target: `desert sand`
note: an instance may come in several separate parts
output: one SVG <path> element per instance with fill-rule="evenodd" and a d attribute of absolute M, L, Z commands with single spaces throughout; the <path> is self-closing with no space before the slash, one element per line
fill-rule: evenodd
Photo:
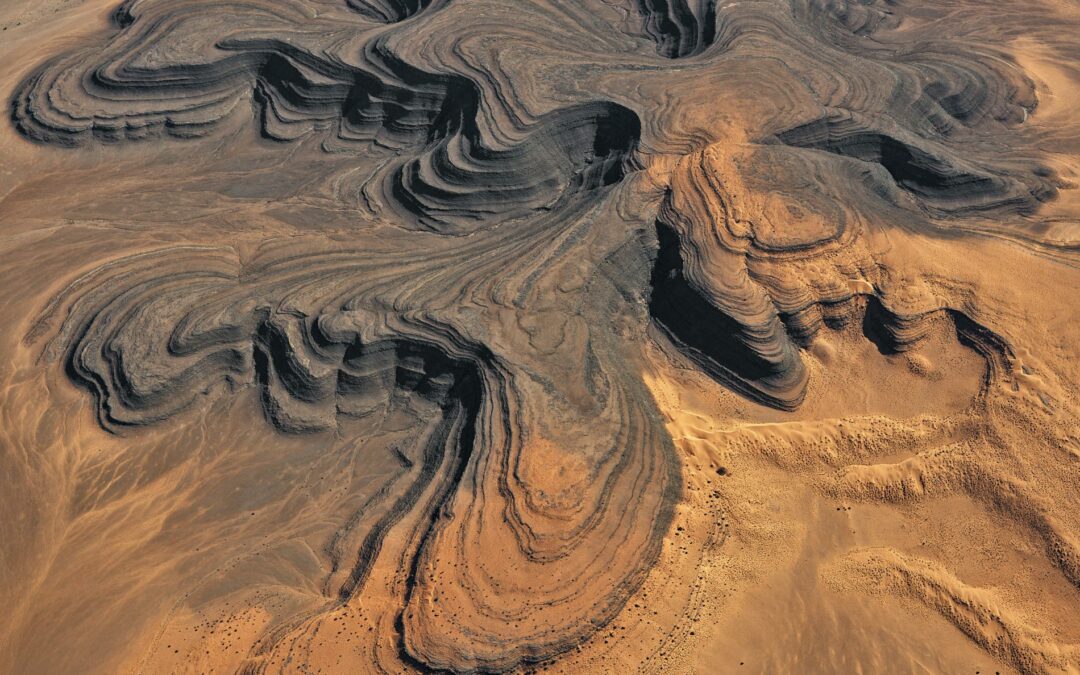
<path fill-rule="evenodd" d="M 0 92 L 8 106 L 0 137 L 0 673 L 360 673 L 529 671 L 563 673 L 1080 673 L 1080 660 L 1080 10 L 1072 1 L 891 0 L 0 0 Z"/>

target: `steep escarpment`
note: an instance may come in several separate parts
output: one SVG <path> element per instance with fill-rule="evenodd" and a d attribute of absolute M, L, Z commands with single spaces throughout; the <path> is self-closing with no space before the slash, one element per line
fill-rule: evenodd
<path fill-rule="evenodd" d="M 542 117 L 519 143 L 504 149 L 484 148 L 479 134 L 471 122 L 465 132 L 443 140 L 419 157 L 396 169 L 388 178 L 390 185 L 385 190 L 408 212 L 415 215 L 419 227 L 450 233 L 470 231 L 470 224 L 523 217 L 532 212 L 557 207 L 555 200 L 569 200 L 577 193 L 617 183 L 632 166 L 632 158 L 640 133 L 638 118 L 632 111 L 613 103 L 597 103 L 555 111 Z"/>
<path fill-rule="evenodd" d="M 923 205 L 940 214 L 986 210 L 1014 210 L 1021 213 L 1030 213 L 1055 196 L 1057 191 L 1049 169 L 1041 166 L 979 167 L 915 137 L 898 130 L 892 135 L 884 130 L 872 128 L 851 115 L 840 113 L 780 133 L 777 138 L 787 145 L 826 151 L 880 166 L 889 177 L 875 176 L 874 192 L 896 199 L 893 184 L 915 195 Z"/>
<path fill-rule="evenodd" d="M 757 323 L 738 308 L 724 309 L 723 295 L 711 295 L 710 289 L 702 289 L 687 278 L 687 267 L 680 252 L 678 234 L 668 226 L 660 223 L 657 228 L 659 249 L 654 270 L 650 308 L 655 319 L 698 365 L 733 389 L 763 403 L 786 409 L 794 409 L 803 397 L 806 377 L 795 346 L 789 338 L 778 314 L 766 311 Z"/>
<path fill-rule="evenodd" d="M 434 9 L 438 5 L 442 3 L 438 0 L 382 0 L 348 0 L 349 7 L 360 14 L 370 19 L 384 23 L 393 23 L 402 21 L 430 8 Z"/>
<path fill-rule="evenodd" d="M 708 48 L 716 39 L 716 0 L 636 0 L 637 8 L 642 17 L 644 32 L 656 42 L 658 52 L 661 56 L 674 59 L 697 55 Z"/>

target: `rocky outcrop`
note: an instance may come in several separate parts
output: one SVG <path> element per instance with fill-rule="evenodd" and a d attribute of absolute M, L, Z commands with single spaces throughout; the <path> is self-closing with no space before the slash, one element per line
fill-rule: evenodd
<path fill-rule="evenodd" d="M 1063 186 L 1024 125 L 1037 103 L 1030 80 L 992 45 L 935 36 L 934 8 L 892 2 L 643 0 L 632 3 L 506 3 L 454 0 L 231 0 L 128 0 L 114 12 L 111 32 L 40 63 L 12 94 L 11 122 L 31 142 L 118 155 L 162 147 L 212 154 L 198 188 L 250 209 L 273 234 L 188 241 L 182 231 L 102 253 L 53 297 L 26 338 L 93 396 L 99 426 L 122 436 L 189 416 L 213 398 L 253 394 L 252 422 L 292 439 L 346 433 L 352 421 L 404 417 L 415 423 L 408 449 L 377 423 L 364 433 L 397 465 L 316 556 L 327 571 L 315 609 L 273 614 L 244 658 L 248 672 L 297 666 L 326 617 L 375 596 L 370 634 L 356 650 L 383 670 L 507 671 L 564 657 L 614 620 L 657 562 L 684 484 L 673 442 L 645 380 L 652 356 L 647 336 L 747 400 L 787 412 L 803 405 L 811 375 L 804 352 L 825 331 L 857 324 L 883 354 L 905 352 L 944 319 L 1000 373 L 1008 372 L 1011 346 L 953 293 L 918 292 L 873 235 L 896 227 L 944 237 L 974 231 L 1031 242 L 1029 218 Z M 269 158 L 257 190 L 242 181 L 251 157 Z"/>

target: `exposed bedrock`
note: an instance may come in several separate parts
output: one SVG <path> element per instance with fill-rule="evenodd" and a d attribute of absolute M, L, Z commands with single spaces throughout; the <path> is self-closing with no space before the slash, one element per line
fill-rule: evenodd
<path fill-rule="evenodd" d="M 413 397 L 438 420 L 418 455 L 406 458 L 409 481 L 388 504 L 370 510 L 349 530 L 364 533 L 351 565 L 345 552 L 335 552 L 335 585 L 328 589 L 325 612 L 363 595 L 368 575 L 382 555 L 405 560 L 407 575 L 398 589 L 397 621 L 387 623 L 381 644 L 400 644 L 400 656 L 416 665 L 457 671 L 506 669 L 551 658 L 570 649 L 613 618 L 643 579 L 657 555 L 679 495 L 678 463 L 663 424 L 633 369 L 626 369 L 610 336 L 584 333 L 575 380 L 558 373 L 564 366 L 525 352 L 495 353 L 471 335 L 452 313 L 388 310 L 378 295 L 371 272 L 382 263 L 359 252 L 274 250 L 247 281 L 239 280 L 236 259 L 225 251 L 183 247 L 122 258 L 80 279 L 43 316 L 35 335 L 49 332 L 54 317 L 65 317 L 45 353 L 66 360 L 71 377 L 94 392 L 100 421 L 114 432 L 178 417 L 209 396 L 254 387 L 264 416 L 282 433 L 338 432 L 343 418 L 378 418 L 404 398 Z M 319 616 L 308 613 L 274 626 L 250 657 L 255 668 L 285 649 Z"/>
<path fill-rule="evenodd" d="M 653 316 L 675 342 L 697 365 L 727 386 L 752 399 L 774 407 L 791 410 L 797 407 L 805 393 L 806 375 L 796 347 L 788 337 L 778 314 L 770 307 L 751 314 L 753 296 L 747 298 L 748 304 L 741 307 L 733 306 L 730 295 L 712 285 L 698 284 L 687 278 L 687 270 L 676 231 L 662 223 L 657 223 L 659 249 L 652 282 L 653 286 L 650 307 Z"/>
<path fill-rule="evenodd" d="M 400 167 L 389 176 L 390 186 L 386 189 L 424 229 L 452 233 L 489 220 L 505 220 L 556 206 L 556 201 L 568 199 L 577 193 L 617 183 L 632 166 L 632 158 L 640 133 L 640 122 L 632 111 L 613 103 L 593 103 L 556 111 L 542 117 L 516 145 L 503 149 L 485 149 L 474 125 L 468 121 L 463 132 L 445 139 L 419 157 Z"/>
<path fill-rule="evenodd" d="M 659 247 L 651 283 L 650 314 L 688 356 L 721 382 L 753 400 L 788 411 L 798 406 L 805 394 L 807 379 L 797 345 L 809 341 L 823 320 L 822 306 L 836 305 L 852 296 L 844 276 L 871 273 L 875 263 L 851 244 L 859 229 L 857 215 L 838 208 L 828 193 L 814 187 L 813 181 L 796 182 L 813 168 L 798 157 L 777 157 L 768 164 L 772 176 L 790 180 L 784 193 L 756 189 L 750 164 L 769 149 L 740 148 L 717 144 L 679 159 L 671 176 L 670 187 L 660 208 L 657 229 Z M 814 262 L 827 251 L 850 247 L 848 258 L 838 266 Z M 799 275 L 801 260 L 816 268 Z"/>
<path fill-rule="evenodd" d="M 896 3 L 891 0 L 791 0 L 792 10 L 796 17 L 810 23 L 820 30 L 832 31 L 834 39 L 839 39 L 843 34 L 862 37 L 872 35 L 881 30 L 894 29 L 900 25 L 901 15 L 894 10 Z"/>
<path fill-rule="evenodd" d="M 672 441 L 644 379 L 648 357 L 641 344 L 652 320 L 699 369 L 744 397 L 785 411 L 800 406 L 810 378 L 801 352 L 825 329 L 856 325 L 885 353 L 906 351 L 945 320 L 999 372 L 1007 368 L 1008 343 L 958 309 L 975 304 L 959 290 L 907 292 L 903 253 L 888 261 L 868 235 L 905 227 L 927 236 L 960 235 L 973 223 L 996 234 L 1015 231 L 1059 189 L 1024 125 L 1036 102 L 1032 83 L 1012 61 L 968 35 L 940 39 L 941 24 L 918 2 L 644 0 L 592 3 L 489 2 L 485 0 L 129 0 L 113 13 L 113 33 L 42 63 L 22 82 L 11 99 L 11 121 L 24 136 L 39 143 L 81 147 L 111 173 L 64 215 L 87 219 L 104 243 L 48 305 L 28 337 L 93 396 L 99 426 L 121 435 L 186 423 L 221 396 L 286 437 L 336 437 L 362 426 L 393 467 L 381 496 L 342 527 L 307 569 L 332 571 L 284 590 L 317 609 L 274 618 L 247 656 L 250 671 L 297 665 L 319 622 L 349 603 L 367 605 L 373 635 L 359 654 L 382 670 L 504 671 L 549 661 L 581 644 L 614 619 L 657 561 L 683 482 Z M 108 238 L 97 209 L 119 196 L 137 236 Z M 377 421 L 397 415 L 408 449 L 382 436 Z M 151 155 L 165 177 L 120 174 Z M 191 151 L 203 176 L 163 166 Z"/>
<path fill-rule="evenodd" d="M 716 40 L 716 0 L 633 0 L 643 19 L 643 31 L 656 42 L 658 54 L 667 58 L 675 59 L 697 55 L 709 47 Z"/>
<path fill-rule="evenodd" d="M 888 0 L 791 0 L 793 19 L 823 42 L 865 61 L 863 65 L 886 70 L 891 74 L 891 91 L 882 91 L 897 119 L 924 133 L 949 134 L 967 127 L 984 127 L 997 123 L 1012 125 L 1023 123 L 1038 104 L 1034 83 L 1006 52 L 991 44 L 962 44 L 941 37 L 955 20 L 944 6 L 899 4 Z"/>
<path fill-rule="evenodd" d="M 13 101 L 13 117 L 19 130 L 33 139 L 69 145 L 80 144 L 92 138 L 102 141 L 137 140 L 164 135 L 186 137 L 207 135 L 251 97 L 258 106 L 261 131 L 269 139 L 290 140 L 317 129 L 333 129 L 341 140 L 421 145 L 462 129 L 463 116 L 475 115 L 479 93 L 465 78 L 430 74 L 404 63 L 386 49 L 384 40 L 374 39 L 365 45 L 355 66 L 320 54 L 318 45 L 253 34 L 271 29 L 261 11 L 249 16 L 251 36 L 237 31 L 211 44 L 199 44 L 197 35 L 183 36 L 180 30 L 197 32 L 201 22 L 192 17 L 164 29 L 151 24 L 142 31 L 123 32 L 113 44 L 124 43 L 98 56 L 100 63 L 88 63 L 89 54 L 78 54 L 70 60 L 47 64 L 21 84 Z M 163 64 L 156 55 L 166 49 L 178 51 L 175 59 Z M 141 16 L 132 29 L 147 21 Z"/>
<path fill-rule="evenodd" d="M 602 100 L 558 109 L 516 129 L 506 129 L 514 138 L 494 140 L 477 123 L 482 98 L 479 87 L 464 76 L 428 73 L 405 62 L 389 50 L 382 36 L 366 42 L 354 66 L 291 40 L 234 33 L 210 46 L 177 36 L 179 27 L 164 33 L 153 24 L 131 37 L 123 32 L 118 41 L 131 41 L 99 66 L 84 65 L 85 53 L 69 61 L 48 64 L 25 81 L 15 96 L 13 114 L 17 127 L 31 138 L 73 146 L 92 138 L 104 141 L 139 140 L 164 134 L 184 137 L 208 134 L 250 97 L 256 107 L 262 136 L 276 141 L 292 140 L 315 131 L 331 133 L 335 143 L 386 146 L 410 151 L 363 187 L 389 212 L 382 215 L 404 226 L 455 234 L 464 233 L 486 222 L 510 219 L 553 208 L 574 195 L 618 182 L 627 170 L 632 170 L 641 127 L 636 114 L 620 105 Z M 185 61 L 159 63 L 156 54 L 168 47 L 156 42 L 175 41 Z"/>
<path fill-rule="evenodd" d="M 826 151 L 880 166 L 888 177 L 879 176 L 875 192 L 889 196 L 891 183 L 913 194 L 921 204 L 938 216 L 990 211 L 1030 213 L 1058 193 L 1049 169 L 1028 163 L 1017 162 L 1010 165 L 1007 160 L 982 164 L 959 157 L 954 150 L 922 139 L 893 125 L 885 123 L 876 127 L 852 114 L 834 110 L 830 115 L 778 134 L 778 139 L 787 145 Z"/>
<path fill-rule="evenodd" d="M 347 0 L 348 6 L 360 14 L 372 20 L 384 23 L 393 23 L 405 20 L 429 8 L 442 4 L 447 0 Z"/>
<path fill-rule="evenodd" d="M 995 372 L 1002 372 L 1009 349 L 1005 342 L 961 312 L 932 301 L 927 305 L 899 299 L 882 264 L 865 246 L 867 223 L 862 213 L 868 206 L 840 207 L 844 188 L 817 179 L 833 172 L 819 168 L 814 158 L 778 145 L 731 147 L 718 144 L 678 160 L 656 222 L 658 250 L 651 275 L 650 316 L 684 355 L 722 384 L 759 403 L 786 410 L 798 408 L 805 395 L 809 378 L 800 353 L 822 331 L 861 323 L 865 335 L 886 355 L 905 351 L 920 342 L 943 316 L 955 323 L 959 339 L 983 354 Z M 768 171 L 771 182 L 761 180 L 759 172 Z"/>
<path fill-rule="evenodd" d="M 907 314 L 900 314 L 889 309 L 880 298 L 871 295 L 861 299 L 857 310 L 862 313 L 862 331 L 865 337 L 874 343 L 882 354 L 890 355 L 910 351 L 929 335 L 938 321 L 946 321 L 952 325 L 958 341 L 978 353 L 987 363 L 986 384 L 1011 376 L 1008 365 L 1015 360 L 1015 355 L 1007 340 L 961 311 L 953 308 L 939 308 Z"/>
<path fill-rule="evenodd" d="M 986 385 L 1008 376 L 1014 353 L 1006 340 L 959 310 L 942 306 L 903 313 L 889 309 L 877 295 L 852 289 L 823 294 L 794 312 L 782 314 L 773 305 L 753 315 L 745 313 L 749 305 L 733 305 L 713 288 L 693 284 L 686 276 L 689 267 L 682 253 L 702 246 L 702 242 L 680 241 L 678 231 L 661 222 L 656 223 L 659 248 L 653 273 L 650 311 L 653 318 L 679 351 L 714 379 L 751 400 L 779 409 L 792 410 L 800 405 L 806 393 L 807 375 L 800 352 L 822 329 L 841 329 L 853 324 L 860 324 L 863 335 L 884 355 L 900 354 L 916 348 L 942 320 L 952 324 L 958 341 L 979 353 L 987 362 Z M 760 290 L 784 303 L 784 287 L 763 282 Z M 758 323 L 750 323 L 757 316 L 764 318 Z"/>

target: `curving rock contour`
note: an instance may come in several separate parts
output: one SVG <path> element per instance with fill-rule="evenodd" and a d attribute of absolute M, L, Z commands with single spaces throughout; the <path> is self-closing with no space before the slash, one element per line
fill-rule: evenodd
<path fill-rule="evenodd" d="M 74 514 L 117 508 L 154 487 L 180 501 L 219 471 L 252 489 L 253 497 L 201 513 L 145 503 L 158 530 L 187 547 L 155 569 L 188 591 L 162 590 L 147 648 L 111 646 L 101 668 L 287 671 L 323 666 L 378 671 L 500 672 L 535 667 L 602 668 L 583 655 L 623 631 L 662 569 L 696 577 L 686 606 L 702 607 L 705 575 L 671 559 L 682 505 L 722 492 L 688 475 L 678 450 L 708 434 L 672 436 L 679 418 L 657 384 L 663 367 L 701 377 L 732 410 L 789 422 L 820 402 L 822 381 L 842 366 L 830 341 L 854 340 L 925 375 L 924 352 L 939 348 L 958 364 L 973 353 L 983 371 L 964 420 L 913 422 L 897 438 L 1003 439 L 971 420 L 1021 389 L 1025 373 L 1007 315 L 983 307 L 976 282 L 950 281 L 909 242 L 990 240 L 1075 265 L 1075 246 L 1039 217 L 1072 188 L 1052 150 L 1068 133 L 1031 125 L 1041 106 L 1034 81 L 987 29 L 951 32 L 950 23 L 977 16 L 966 3 L 953 14 L 930 2 L 660 0 L 502 3 L 484 0 L 127 0 L 109 11 L 109 28 L 87 34 L 34 66 L 10 93 L 11 127 L 36 150 L 90 163 L 94 193 L 46 205 L 33 217 L 93 221 L 103 203 L 131 233 L 79 251 L 26 330 L 23 345 L 93 398 L 97 426 L 118 437 L 118 452 L 72 500 Z M 846 451 L 816 440 L 799 456 L 783 434 L 760 442 L 732 426 L 731 456 L 755 452 L 780 467 L 825 467 L 832 479 L 818 493 L 910 495 L 879 475 L 837 474 Z M 974 492 L 995 508 L 1037 513 L 1025 486 L 977 479 L 967 454 L 918 489 Z M 918 600 L 954 607 L 935 587 L 938 567 L 902 555 L 874 554 L 871 572 Z M 221 434 L 254 475 L 169 442 L 240 421 L 244 431 Z M 991 651 L 1017 663 L 1074 664 L 1019 627 Z M 1075 541 L 1030 515 L 1058 570 L 1075 573 Z M 77 656 L 16 651 L 0 667 L 69 670 Z M 689 613 L 647 629 L 669 635 L 642 665 L 672 654 L 696 632 L 673 628 Z M 702 527 L 701 569 L 725 540 L 716 517 Z M 1071 416 L 1067 395 L 1038 400 Z M 219 624 L 229 626 L 220 652 L 208 642 Z M 969 588 L 946 576 L 953 598 L 969 597 Z M 977 643 L 987 632 L 953 618 Z M 183 530 L 188 517 L 217 535 Z M 729 475 L 712 451 L 711 476 Z"/>

